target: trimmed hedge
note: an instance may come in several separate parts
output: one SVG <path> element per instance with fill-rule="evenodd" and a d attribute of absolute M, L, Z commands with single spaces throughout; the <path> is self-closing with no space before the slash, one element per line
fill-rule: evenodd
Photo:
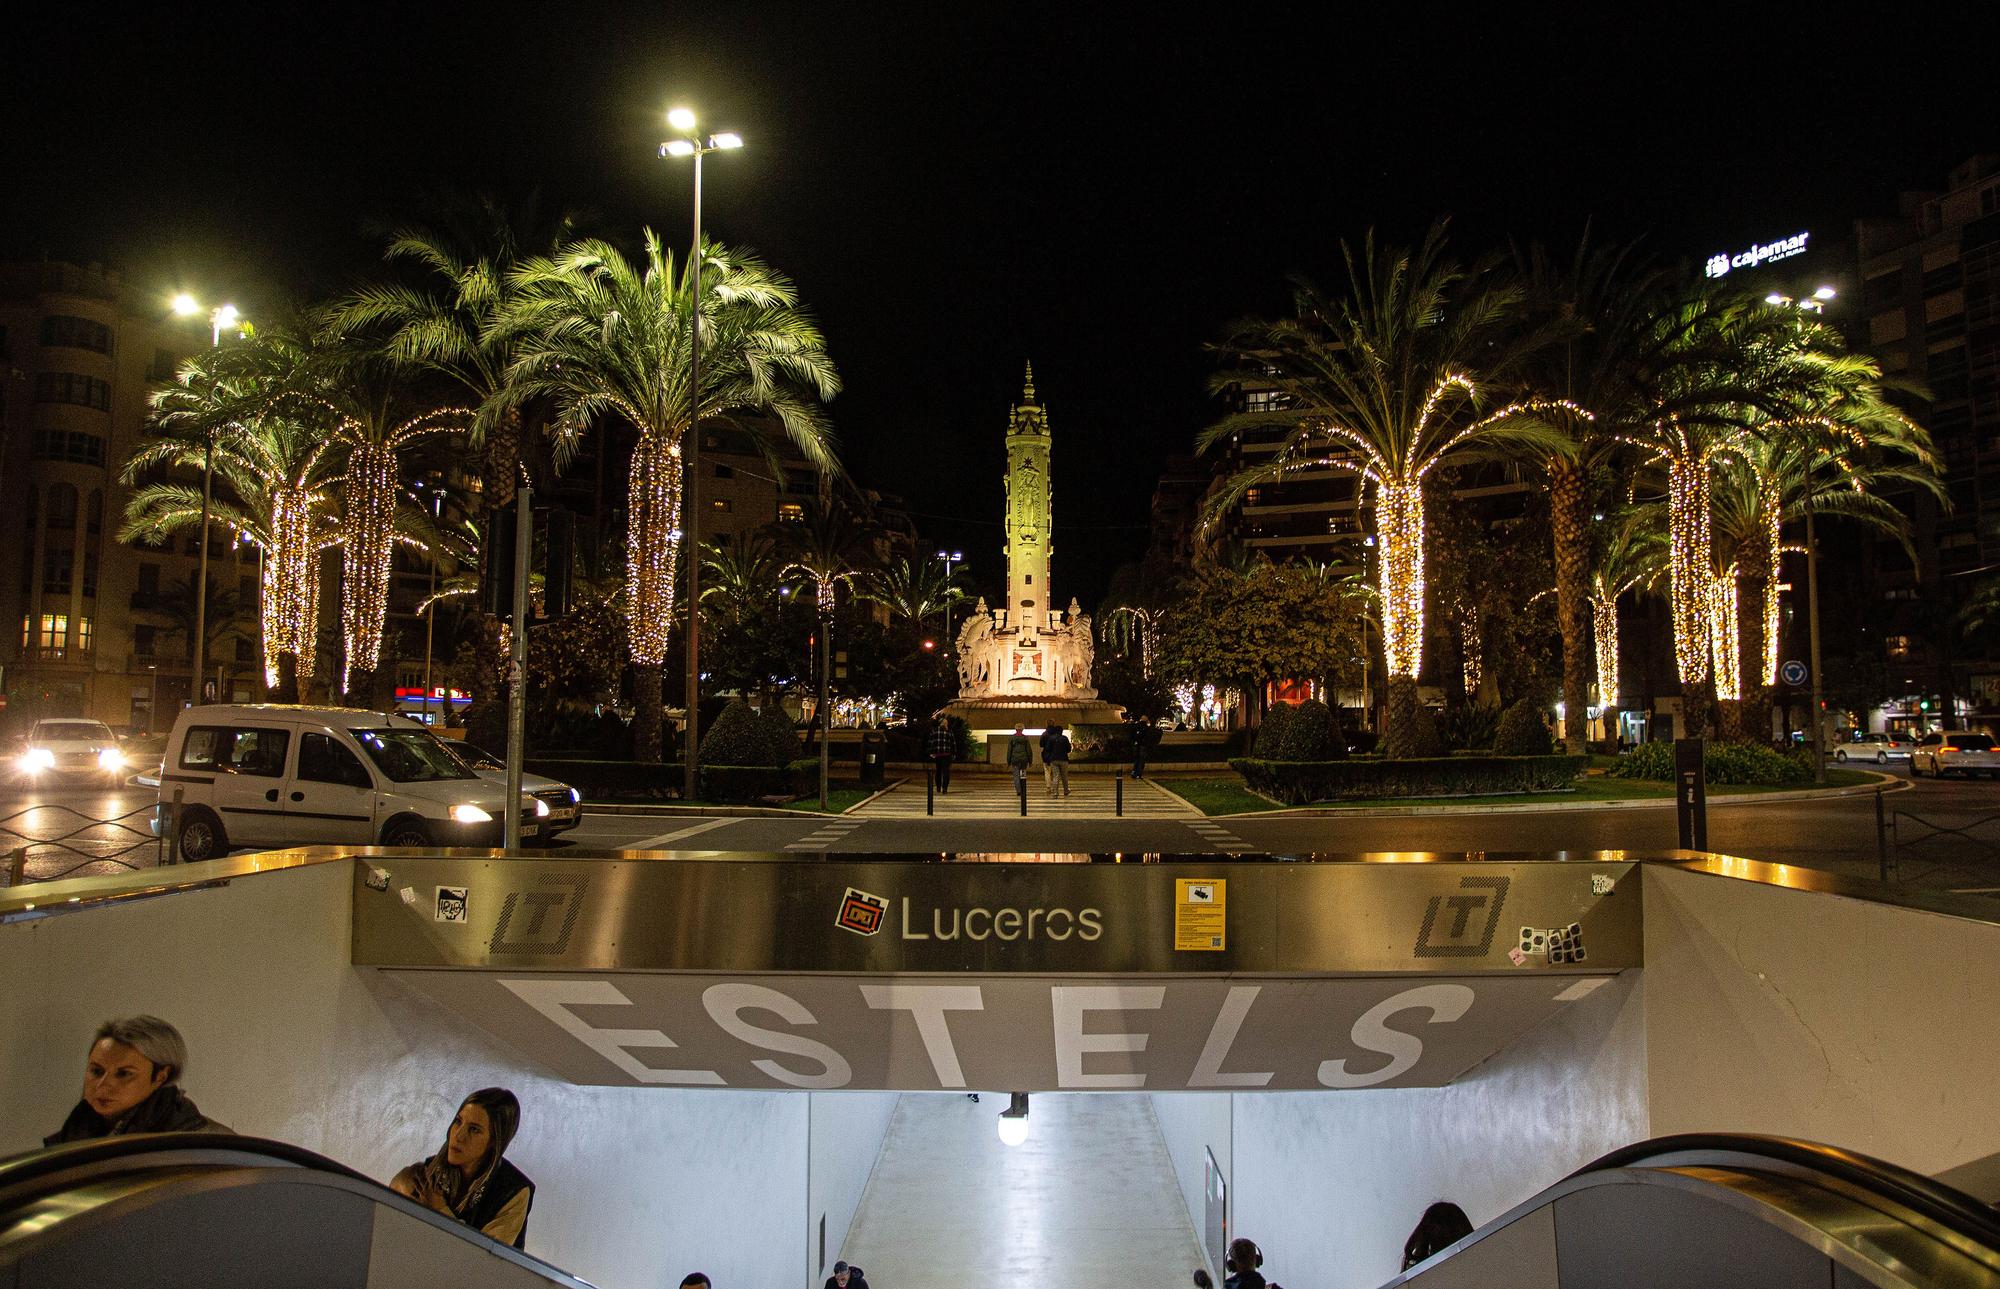
<path fill-rule="evenodd" d="M 1585 756 L 1551 756 L 1533 757 L 1466 756 L 1399 760 L 1351 760 L 1289 762 L 1240 757 L 1229 762 L 1252 790 L 1291 806 L 1316 802 L 1401 797 L 1474 796 L 1558 791 L 1570 788 L 1589 762 Z"/>
<path fill-rule="evenodd" d="M 780 767 L 713 765 L 704 765 L 699 768 L 698 788 L 701 798 L 708 801 L 750 803 L 773 797 L 791 800 L 806 793 L 808 781 L 816 782 L 817 759 L 800 759 Z"/>
<path fill-rule="evenodd" d="M 1804 786 L 1813 781 L 1809 752 L 1803 757 L 1790 756 L 1760 745 L 1744 743 L 1710 742 L 1704 748 L 1704 778 L 1708 784 L 1756 786 Z M 1607 771 L 1609 777 L 1661 781 L 1674 780 L 1674 743 L 1663 740 L 1640 744 Z"/>
<path fill-rule="evenodd" d="M 1301 762 L 1319 762 L 1345 759 L 1347 751 L 1337 720 L 1326 704 L 1317 700 L 1308 700 L 1291 708 L 1292 714 L 1278 739 L 1279 755 L 1272 759 Z"/>
<path fill-rule="evenodd" d="M 1496 756 L 1547 756 L 1554 751 L 1553 741 L 1538 704 L 1523 698 L 1510 705 L 1502 714 L 1493 738 L 1492 749 Z"/>
<path fill-rule="evenodd" d="M 575 788 L 588 800 L 599 801 L 621 798 L 660 799 L 677 796 L 683 780 L 683 766 L 677 761 L 647 762 L 612 760 L 530 757 L 523 766 L 528 772 L 558 780 Z"/>
<path fill-rule="evenodd" d="M 1296 714 L 1296 710 L 1291 704 L 1273 704 L 1266 710 L 1255 734 L 1252 755 L 1258 759 L 1273 760 L 1302 759 L 1285 755 L 1283 749 L 1284 740 Z"/>

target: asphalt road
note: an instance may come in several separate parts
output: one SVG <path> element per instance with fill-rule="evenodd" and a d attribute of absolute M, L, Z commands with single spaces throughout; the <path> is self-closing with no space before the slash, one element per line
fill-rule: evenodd
<path fill-rule="evenodd" d="M 1542 852 L 1667 848 L 1678 844 L 1672 803 L 1639 807 L 1377 817 L 1227 817 L 1209 821 L 827 819 L 814 815 L 768 818 L 587 814 L 583 825 L 556 841 L 557 852 L 657 849 L 822 853 L 949 852 L 1002 854 L 1423 851 Z M 156 855 L 146 823 L 152 792 L 128 790 L 0 791 L 0 852 L 28 846 L 26 873 L 32 879 L 121 871 L 121 865 L 150 866 Z M 1926 887 L 2000 895 L 2000 781 L 1924 781 L 1885 795 L 1881 804 L 1896 833 L 1890 852 L 1899 880 Z M 1862 795 L 1832 799 L 1710 805 L 1710 850 L 1754 859 L 1870 877 L 1879 874 L 1875 796 Z M 1964 828 L 1992 818 L 1969 839 L 1931 833 L 1933 825 Z"/>

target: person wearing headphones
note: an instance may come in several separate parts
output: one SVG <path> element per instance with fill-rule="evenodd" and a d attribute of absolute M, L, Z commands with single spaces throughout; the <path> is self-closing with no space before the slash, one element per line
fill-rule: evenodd
<path fill-rule="evenodd" d="M 1266 1289 L 1268 1283 L 1259 1270 L 1263 1262 L 1261 1251 L 1253 1241 L 1240 1237 L 1230 1241 L 1225 1267 L 1228 1274 L 1222 1289 Z"/>

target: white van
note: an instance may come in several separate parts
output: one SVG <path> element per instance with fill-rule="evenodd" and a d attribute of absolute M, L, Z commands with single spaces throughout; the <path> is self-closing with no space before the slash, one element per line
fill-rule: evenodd
<path fill-rule="evenodd" d="M 203 705 L 182 710 L 171 733 L 160 775 L 160 804 L 152 827 L 164 832 L 174 792 L 183 793 L 179 830 L 179 855 L 190 862 L 218 857 L 232 849 L 324 844 L 409 846 L 498 846 L 502 840 L 506 785 L 483 778 L 418 722 L 397 716 L 355 709 L 285 705 Z M 536 834 L 559 806 L 525 790 L 518 801 L 524 834 Z M 570 811 L 578 805 L 569 789 L 558 789 Z"/>

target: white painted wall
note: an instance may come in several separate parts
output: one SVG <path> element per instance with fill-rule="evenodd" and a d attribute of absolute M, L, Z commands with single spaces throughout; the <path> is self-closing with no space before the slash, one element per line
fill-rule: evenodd
<path fill-rule="evenodd" d="M 0 1154 L 36 1147 L 78 1099 L 87 1038 L 101 1019 L 150 1011 L 174 1021 L 191 1044 L 187 1089 L 204 1110 L 242 1132 L 293 1142 L 381 1179 L 436 1149 L 460 1096 L 483 1085 L 508 1085 L 523 1101 L 523 1127 L 509 1155 L 539 1185 L 527 1240 L 528 1250 L 607 1289 L 657 1289 L 698 1268 L 724 1286 L 799 1284 L 815 1230 L 806 1207 L 818 1197 L 848 1213 L 867 1176 L 891 1098 L 760 1092 L 579 1087 L 551 1080 L 390 980 L 348 965 L 351 868 L 332 864 L 240 879 L 222 887 L 0 928 L 0 977 L 17 985 L 0 993 L 0 1070 L 9 1114 L 0 1117 Z M 808 1124 L 832 1150 L 808 1163 Z"/>
<path fill-rule="evenodd" d="M 871 1093 L 811 1093 L 810 1098 L 810 1161 L 807 1202 L 808 1244 L 803 1257 L 809 1286 L 821 1285 L 842 1252 L 847 1235 L 881 1150 L 900 1095 L 892 1092 Z M 825 1258 L 819 1259 L 819 1224 L 823 1216 L 826 1224 Z"/>
<path fill-rule="evenodd" d="M 1150 1099 L 1198 1244 L 1205 1239 L 1205 1212 L 1206 1152 L 1212 1152 L 1227 1184 L 1234 1187 L 1232 1160 L 1232 1094 L 1219 1092 L 1157 1093 Z M 1210 1267 L 1218 1285 L 1222 1281 L 1221 1267 Z"/>
<path fill-rule="evenodd" d="M 1573 1004 L 1504 1053 L 1444 1088 L 1280 1093 L 1235 1093 L 1234 1097 L 1232 1235 L 1255 1239 L 1266 1254 L 1265 1274 L 1292 1289 L 1366 1289 L 1397 1274 L 1403 1242 L 1427 1205 L 1439 1199 L 1453 1199 L 1478 1224 L 1488 1221 L 1607 1150 L 1647 1136 L 1643 1017 L 1636 973 L 1627 973 Z"/>
<path fill-rule="evenodd" d="M 1874 1155 L 1930 1175 L 2000 1152 L 2000 1030 L 1992 1021 L 2000 1002 L 2000 926 L 1930 912 L 1650 865 L 1644 875 L 1648 1059 L 1653 1132 L 1734 1131 L 1801 1137 Z"/>

